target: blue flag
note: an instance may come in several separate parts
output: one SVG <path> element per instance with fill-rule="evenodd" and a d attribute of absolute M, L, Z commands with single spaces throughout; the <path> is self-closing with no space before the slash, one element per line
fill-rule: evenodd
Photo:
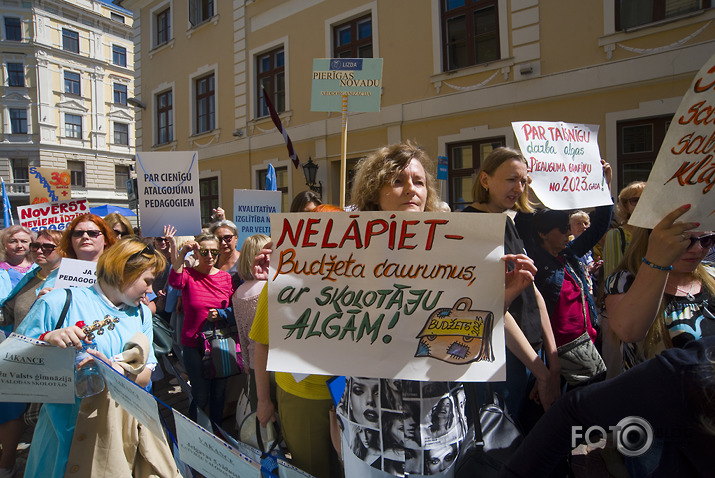
<path fill-rule="evenodd" d="M 10 201 L 6 191 L 6 187 L 4 181 L 4 179 L 0 178 L 0 181 L 2 181 L 3 210 L 4 223 L 4 227 L 9 227 L 9 225 L 14 225 L 14 221 L 12 217 Z"/>
<path fill-rule="evenodd" d="M 269 163 L 265 181 L 265 190 L 270 191 L 277 191 L 277 179 L 275 170 L 273 166 Z"/>

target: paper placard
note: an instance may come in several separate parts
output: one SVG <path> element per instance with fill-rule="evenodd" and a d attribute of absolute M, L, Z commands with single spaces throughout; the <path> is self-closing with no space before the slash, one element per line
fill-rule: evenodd
<path fill-rule="evenodd" d="M 682 205 L 691 204 L 691 209 L 677 220 L 684 222 L 700 222 L 699 231 L 715 231 L 715 127 L 715 55 L 713 55 L 700 70 L 687 91 L 670 124 L 657 157 L 639 201 L 629 221 L 630 225 L 646 228 L 654 228 L 669 212 Z"/>
<path fill-rule="evenodd" d="M 156 399 L 149 393 L 134 382 L 125 377 L 101 359 L 95 358 L 95 360 L 98 364 L 106 385 L 112 398 L 123 408 L 162 440 L 165 441 Z"/>
<path fill-rule="evenodd" d="M 331 59 L 313 59 L 311 99 L 311 111 L 341 112 L 343 94 L 348 97 L 347 109 L 351 112 L 380 112 L 380 105 L 382 85 L 382 74 L 383 58 L 335 58 Z"/>
<path fill-rule="evenodd" d="M 192 421 L 177 411 L 173 410 L 176 432 L 179 448 L 179 456 L 182 461 L 206 477 L 215 478 L 233 478 L 238 476 L 242 478 L 261 478 L 260 465 Z"/>
<path fill-rule="evenodd" d="M 54 202 L 71 199 L 71 188 L 70 190 L 71 179 L 69 170 L 43 167 L 30 166 L 28 169 L 29 174 L 30 196 L 30 203 L 33 204 L 50 202 Z"/>
<path fill-rule="evenodd" d="M 245 239 L 255 234 L 264 234 L 270 237 L 270 213 L 281 213 L 281 197 L 282 193 L 280 191 L 246 190 L 234 189 L 234 214 L 233 221 L 237 226 L 239 233 L 237 240 L 237 249 L 240 250 Z"/>
<path fill-rule="evenodd" d="M 60 201 L 49 203 L 43 203 L 17 207 L 20 224 L 29 228 L 36 232 L 46 229 L 55 230 L 64 230 L 70 222 L 79 216 L 90 213 L 86 198 L 72 200 Z"/>
<path fill-rule="evenodd" d="M 611 204 L 610 190 L 603 174 L 597 140 L 599 125 L 574 124 L 561 122 L 528 121 L 530 122 L 513 122 L 512 125 L 522 153 L 527 162 L 528 173 L 532 180 L 530 186 L 543 204 L 550 209 L 562 210 L 592 207 Z"/>
<path fill-rule="evenodd" d="M 197 152 L 188 152 L 143 152 L 137 154 L 137 183 L 140 212 L 141 229 L 143 237 L 163 236 L 163 227 L 170 224 L 177 229 L 176 235 L 196 235 L 201 229 L 201 220 Z"/>
<path fill-rule="evenodd" d="M 503 242 L 506 216 L 499 214 L 475 214 L 363 212 L 359 213 L 300 213 L 271 215 L 273 250 L 270 262 L 269 307 L 269 346 L 268 369 L 288 372 L 330 375 L 348 375 L 416 380 L 465 381 L 505 380 L 505 345 L 503 331 L 504 283 Z"/>
<path fill-rule="evenodd" d="M 74 369 L 75 349 L 56 347 L 41 341 L 13 333 L 5 340 L 0 343 L 0 402 L 32 402 L 55 403 L 75 403 L 74 380 Z"/>
<path fill-rule="evenodd" d="M 59 267 L 56 281 L 54 287 L 57 288 L 82 287 L 87 287 L 93 285 L 96 281 L 96 271 L 97 263 L 92 261 L 87 261 L 68 258 L 63 258 Z"/>

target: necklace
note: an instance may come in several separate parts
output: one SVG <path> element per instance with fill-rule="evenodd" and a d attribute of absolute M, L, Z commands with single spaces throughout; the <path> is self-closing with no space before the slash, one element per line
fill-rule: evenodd
<path fill-rule="evenodd" d="M 676 285 L 674 286 L 677 292 L 673 295 L 677 295 L 678 291 L 683 293 L 688 300 L 693 301 L 696 299 L 692 293 L 693 289 L 697 283 L 693 281 L 687 291 L 684 289 L 682 289 Z"/>

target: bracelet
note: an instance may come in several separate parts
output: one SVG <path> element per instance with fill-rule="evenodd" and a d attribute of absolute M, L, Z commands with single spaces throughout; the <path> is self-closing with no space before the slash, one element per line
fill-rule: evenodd
<path fill-rule="evenodd" d="M 643 258 L 642 256 L 642 262 L 647 265 L 655 269 L 663 271 L 669 271 L 673 270 L 673 266 L 671 265 L 666 267 L 655 264 L 646 259 L 645 255 Z"/>
<path fill-rule="evenodd" d="M 48 332 L 45 332 L 39 336 L 38 340 L 43 341 L 44 341 L 44 339 Z"/>

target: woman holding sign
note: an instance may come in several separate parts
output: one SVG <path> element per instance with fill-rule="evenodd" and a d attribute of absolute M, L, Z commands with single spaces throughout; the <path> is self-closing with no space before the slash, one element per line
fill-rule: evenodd
<path fill-rule="evenodd" d="M 117 240 L 116 235 L 106 222 L 99 216 L 92 214 L 85 214 L 74 219 L 65 231 L 59 246 L 60 253 L 65 257 L 81 260 L 96 262 L 105 250 L 113 245 Z"/>
<path fill-rule="evenodd" d="M 118 243 L 99 258 L 97 266 L 97 282 L 91 287 L 71 289 L 71 296 L 63 289 L 56 289 L 38 299 L 16 332 L 29 337 L 36 337 L 58 347 L 79 349 L 92 342 L 97 348 L 88 352 L 109 364 L 125 377 L 143 387 L 149 383 L 152 369 L 156 364 L 152 346 L 153 335 L 151 312 L 141 302 L 151 290 L 151 285 L 156 275 L 164 269 L 165 258 L 138 239 L 127 239 Z M 99 474 L 100 468 L 108 476 L 179 476 L 165 440 L 156 438 L 110 399 L 106 387 L 104 392 L 69 404 L 46 404 L 42 407 L 30 450 L 25 475 L 52 478 L 66 476 L 91 476 Z M 94 320 L 100 321 L 109 316 L 111 324 L 102 326 L 100 330 L 90 330 Z M 128 359 L 128 353 L 136 354 L 133 361 Z M 79 363 L 80 368 L 90 360 Z"/>

